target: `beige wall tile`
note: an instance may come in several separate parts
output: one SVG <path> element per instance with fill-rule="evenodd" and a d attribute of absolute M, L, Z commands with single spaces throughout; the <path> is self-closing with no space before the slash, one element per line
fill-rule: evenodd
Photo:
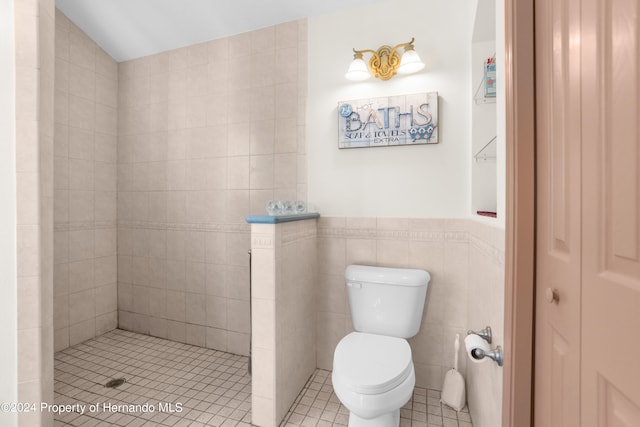
<path fill-rule="evenodd" d="M 96 257 L 115 256 L 117 252 L 117 232 L 115 228 L 110 228 L 106 229 L 94 229 L 94 253 Z"/>
<path fill-rule="evenodd" d="M 186 342 L 186 324 L 182 322 L 173 321 L 168 319 L 167 324 L 167 339 L 179 342 Z"/>
<path fill-rule="evenodd" d="M 236 157 L 228 157 L 227 180 L 229 189 L 249 189 L 250 164 L 250 160 L 249 156 L 240 156 Z"/>
<path fill-rule="evenodd" d="M 248 356 L 249 352 L 249 334 L 241 333 L 237 332 L 227 331 L 227 351 L 234 354 L 240 354 L 238 355 Z"/>
<path fill-rule="evenodd" d="M 116 282 L 108 285 L 103 286 L 95 288 L 95 311 L 97 316 L 106 314 L 114 312 L 117 310 L 117 287 Z"/>
<path fill-rule="evenodd" d="M 93 318 L 83 322 L 72 325 L 69 328 L 69 345 L 72 346 L 92 338 L 95 337 L 95 319 Z"/>
<path fill-rule="evenodd" d="M 109 284 L 116 283 L 117 279 L 117 256 L 107 256 L 107 257 L 94 258 L 94 282 L 95 286 L 101 286 Z"/>
<path fill-rule="evenodd" d="M 71 326 L 95 318 L 96 311 L 95 306 L 95 292 L 92 288 L 88 290 L 69 294 L 69 321 Z"/>
<path fill-rule="evenodd" d="M 38 381 L 41 377 L 40 371 L 42 362 L 41 349 L 42 343 L 40 338 L 41 330 L 40 328 L 18 330 L 18 382 Z"/>
<path fill-rule="evenodd" d="M 204 347 L 206 343 L 206 328 L 200 325 L 186 324 L 186 343 L 189 344 Z"/>
<path fill-rule="evenodd" d="M 207 326 L 205 334 L 206 334 L 205 338 L 206 342 L 205 343 L 206 347 L 223 351 L 227 351 L 227 331 L 223 329 L 208 327 Z"/>
<path fill-rule="evenodd" d="M 408 266 L 409 258 L 409 243 L 405 240 L 379 240 L 377 243 L 377 263 L 382 266 L 406 268 Z"/>
<path fill-rule="evenodd" d="M 58 295 L 54 297 L 54 329 L 57 330 L 63 328 L 68 328 L 69 324 L 69 298 L 67 294 L 63 295 Z M 68 344 L 68 330 L 67 332 L 67 346 Z"/>
<path fill-rule="evenodd" d="M 206 325 L 213 328 L 222 329 L 227 329 L 227 315 L 226 298 L 216 297 L 218 296 L 209 295 L 206 299 Z"/>
<path fill-rule="evenodd" d="M 186 291 L 197 294 L 205 294 L 206 288 L 206 264 L 202 262 L 186 262 Z M 204 323 L 204 321 L 200 323 Z"/>
<path fill-rule="evenodd" d="M 260 347 L 266 349 L 275 349 L 275 304 L 273 300 L 256 299 L 254 298 L 252 302 L 252 323 L 253 327 L 252 340 L 253 347 Z"/>
<path fill-rule="evenodd" d="M 166 319 L 155 317 L 149 317 L 149 334 L 161 338 L 167 338 L 167 325 L 168 321 Z"/>
<path fill-rule="evenodd" d="M 227 327 L 229 331 L 244 333 L 248 334 L 250 331 L 250 306 L 248 301 L 244 301 L 232 299 L 227 299 Z"/>
<path fill-rule="evenodd" d="M 69 292 L 73 293 L 93 288 L 94 284 L 94 259 L 88 259 L 90 260 L 78 261 L 69 263 Z"/>
<path fill-rule="evenodd" d="M 205 297 L 203 294 L 193 293 L 186 293 L 186 322 L 191 324 L 204 325 L 206 321 L 206 310 L 207 306 Z M 202 332 L 203 333 L 202 337 L 204 342 L 204 328 Z"/>
<path fill-rule="evenodd" d="M 186 316 L 186 296 L 185 292 L 169 290 L 167 290 L 167 304 L 166 311 L 168 319 L 181 322 L 185 322 Z"/>
<path fill-rule="evenodd" d="M 95 320 L 96 324 L 95 329 L 96 327 L 96 336 L 98 336 L 117 328 L 117 314 L 116 310 L 111 312 L 97 316 Z"/>
<path fill-rule="evenodd" d="M 54 332 L 54 351 L 56 352 L 64 349 L 69 347 L 69 330 L 68 326 L 63 328 L 57 329 Z"/>
<path fill-rule="evenodd" d="M 68 254 L 70 262 L 89 259 L 94 258 L 94 234 L 93 230 L 76 230 L 68 232 L 68 243 L 69 247 Z"/>
<path fill-rule="evenodd" d="M 275 351 L 273 350 L 257 347 L 252 349 L 252 359 L 253 363 L 252 370 L 252 394 L 257 396 L 275 399 L 275 384 L 276 380 L 275 373 Z"/>
<path fill-rule="evenodd" d="M 226 269 L 224 265 L 206 264 L 206 294 L 211 295 L 223 297 L 227 297 L 227 286 Z"/>
<path fill-rule="evenodd" d="M 41 305 L 41 300 L 43 299 L 42 292 L 40 288 L 40 281 L 38 277 L 22 277 L 18 279 L 18 306 L 20 309 L 18 312 L 18 330 L 24 329 L 39 328 L 44 317 Z"/>
<path fill-rule="evenodd" d="M 148 308 L 150 316 L 158 318 L 166 318 L 166 290 L 162 289 L 155 289 L 151 288 L 148 295 L 149 297 L 149 304 Z"/>
<path fill-rule="evenodd" d="M 250 285 L 250 275 L 248 266 L 226 266 L 225 270 L 226 294 L 229 298 L 245 301 L 249 301 Z"/>

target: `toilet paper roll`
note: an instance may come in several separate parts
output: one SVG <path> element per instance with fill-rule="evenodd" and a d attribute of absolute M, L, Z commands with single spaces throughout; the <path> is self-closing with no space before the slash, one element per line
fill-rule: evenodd
<path fill-rule="evenodd" d="M 485 362 L 489 358 L 478 359 L 472 356 L 472 351 L 476 349 L 480 349 L 486 352 L 490 352 L 490 347 L 486 340 L 475 334 L 471 334 L 466 336 L 465 341 L 464 339 L 467 354 L 470 360 L 475 363 L 480 363 Z"/>

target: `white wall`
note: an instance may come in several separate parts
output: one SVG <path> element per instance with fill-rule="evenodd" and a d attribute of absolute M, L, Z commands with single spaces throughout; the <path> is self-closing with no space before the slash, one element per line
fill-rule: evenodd
<path fill-rule="evenodd" d="M 13 8 L 13 1 L 4 1 L 0 2 L 0 67 L 3 71 L 3 77 L 0 81 L 0 115 L 0 149 L 0 199 L 3 205 L 0 211 L 0 283 L 3 289 L 0 301 L 0 333 L 4 347 L 0 353 L 0 377 L 2 381 L 0 388 L 0 402 L 17 402 L 17 297 L 16 264 L 16 214 L 15 117 L 15 66 Z M 13 414 L 3 413 L 2 418 L 3 425 L 12 426 L 17 425 L 17 416 Z"/>
<path fill-rule="evenodd" d="M 469 169 L 470 147 L 470 115 L 472 94 L 470 74 L 471 50 L 474 4 L 465 0 L 440 1 L 432 0 L 388 0 L 366 7 L 309 19 L 309 55 L 307 132 L 308 148 L 308 200 L 322 215 L 349 216 L 456 217 L 470 215 Z M 337 103 L 344 100 L 422 92 L 436 90 L 439 94 L 440 143 L 435 145 L 338 150 Z M 350 82 L 343 77 L 352 59 L 352 49 L 376 49 L 383 45 L 393 45 L 408 41 L 415 36 L 415 47 L 426 65 L 426 69 L 416 75 L 395 77 L 388 81 L 374 79 L 361 83 Z"/>

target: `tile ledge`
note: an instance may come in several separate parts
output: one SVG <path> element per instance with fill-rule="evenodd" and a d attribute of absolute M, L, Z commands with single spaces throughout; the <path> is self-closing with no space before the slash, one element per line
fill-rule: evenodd
<path fill-rule="evenodd" d="M 309 212 L 307 213 L 294 214 L 284 215 L 250 215 L 246 217 L 246 222 L 250 224 L 275 224 L 287 222 L 307 220 L 308 219 L 314 219 L 319 218 L 320 214 L 313 212 Z"/>

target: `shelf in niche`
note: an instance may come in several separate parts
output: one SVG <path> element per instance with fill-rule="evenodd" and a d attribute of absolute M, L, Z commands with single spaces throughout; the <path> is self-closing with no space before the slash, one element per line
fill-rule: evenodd
<path fill-rule="evenodd" d="M 495 160 L 496 158 L 496 146 L 497 136 L 495 136 L 488 142 L 473 156 L 476 162 L 482 161 Z"/>
<path fill-rule="evenodd" d="M 484 84 L 486 79 L 486 75 L 483 76 L 474 94 L 474 101 L 476 105 L 485 104 L 492 104 L 496 103 L 496 95 L 491 96 L 487 96 L 484 94 L 479 94 Z M 493 63 L 495 63 L 495 52 L 492 57 Z"/>

